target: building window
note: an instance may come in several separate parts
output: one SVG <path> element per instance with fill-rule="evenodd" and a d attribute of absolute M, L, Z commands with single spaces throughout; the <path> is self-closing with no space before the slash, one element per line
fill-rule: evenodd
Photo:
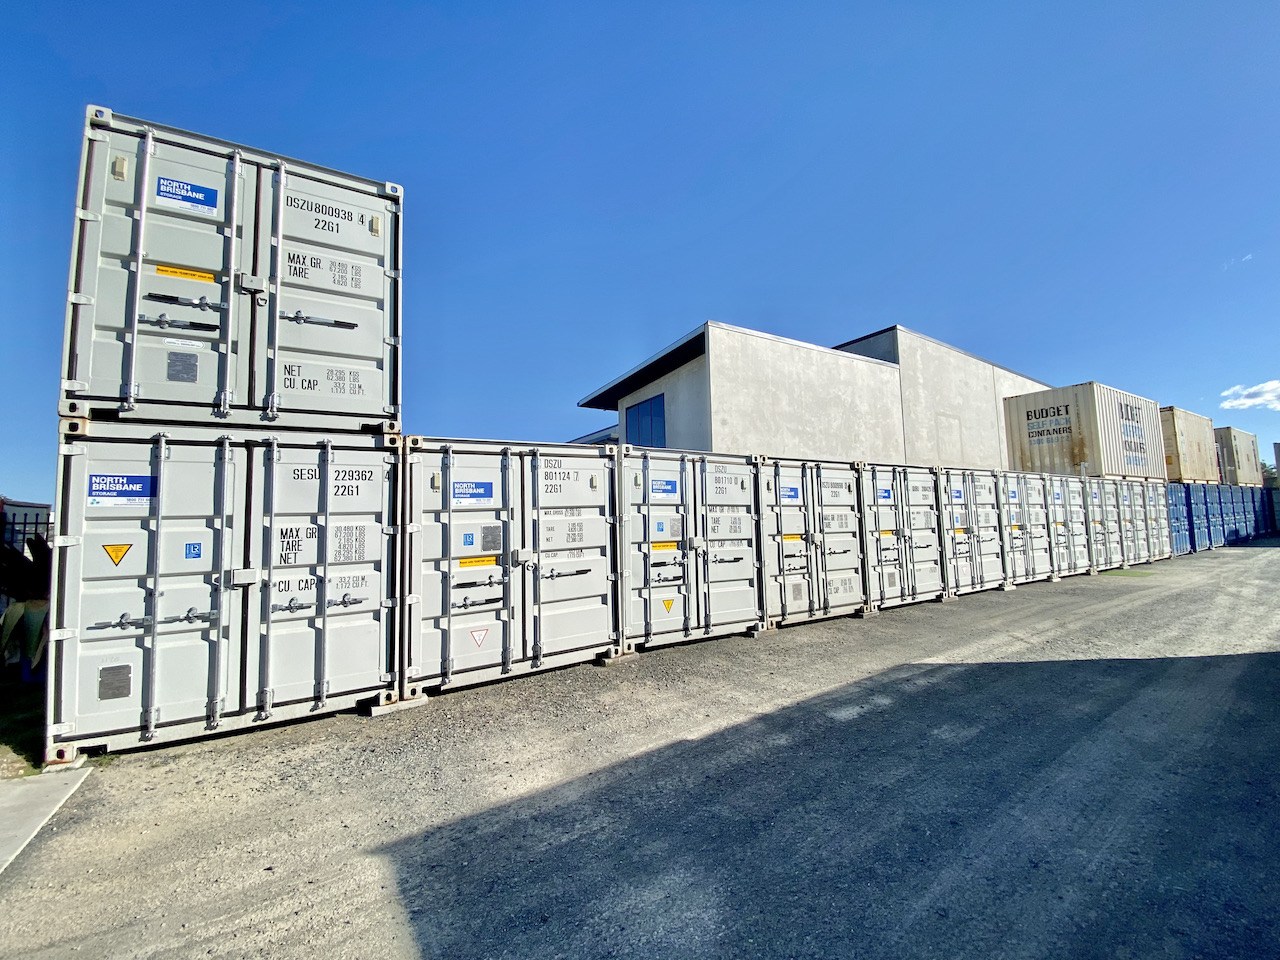
<path fill-rule="evenodd" d="M 639 446 L 666 447 L 664 395 L 660 394 L 628 407 L 626 411 L 626 443 Z"/>

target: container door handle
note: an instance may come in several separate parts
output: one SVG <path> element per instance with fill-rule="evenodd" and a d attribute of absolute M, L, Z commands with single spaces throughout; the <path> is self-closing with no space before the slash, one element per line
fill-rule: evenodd
<path fill-rule="evenodd" d="M 341 329 L 357 329 L 358 325 L 353 322 L 330 319 L 306 315 L 299 309 L 293 315 L 280 311 L 280 319 L 302 324 L 309 324 L 325 326 Z"/>
<path fill-rule="evenodd" d="M 152 323 L 163 329 L 171 328 L 196 330 L 216 332 L 220 329 L 220 325 L 214 324 L 168 318 L 166 313 L 162 313 L 155 318 L 139 313 L 138 318 L 140 322 Z"/>

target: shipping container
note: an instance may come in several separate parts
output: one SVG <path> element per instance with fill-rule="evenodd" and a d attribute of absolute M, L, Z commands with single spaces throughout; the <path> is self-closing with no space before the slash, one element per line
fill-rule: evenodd
<path fill-rule="evenodd" d="M 1200 552 L 1213 548 L 1210 536 L 1208 505 L 1206 501 L 1207 484 L 1184 484 L 1189 514 L 1189 525 L 1188 530 L 1192 552 Z"/>
<path fill-rule="evenodd" d="M 1001 503 L 1006 575 L 1009 585 L 1047 579 L 1054 575 L 1050 540 L 1046 477 L 1042 474 L 1005 473 L 1001 475 Z"/>
<path fill-rule="evenodd" d="M 1002 541 L 999 495 L 1001 473 L 990 471 L 944 469 L 939 473 L 944 585 L 948 595 L 953 596 L 1004 586 L 1004 546 Z"/>
<path fill-rule="evenodd" d="M 629 447 L 622 448 L 619 503 L 621 599 L 620 606 L 621 635 L 626 645 L 649 646 L 763 628 L 759 559 L 756 464 L 752 458 Z"/>
<path fill-rule="evenodd" d="M 1172 532 L 1170 526 L 1170 520 L 1167 484 L 1153 481 L 1145 483 L 1147 503 L 1148 541 L 1150 545 L 1150 560 L 1167 559 L 1173 557 Z"/>
<path fill-rule="evenodd" d="M 760 535 L 766 618 L 770 626 L 826 617 L 848 615 L 862 610 L 866 600 L 860 524 L 858 474 L 854 465 L 790 460 L 763 460 L 759 467 Z"/>
<path fill-rule="evenodd" d="M 1215 434 L 1212 419 L 1170 406 L 1159 409 L 1166 468 L 1169 481 L 1217 483 L 1219 479 Z"/>
<path fill-rule="evenodd" d="M 274 435 L 252 430 L 217 432 L 199 428 L 76 422 L 73 432 L 64 420 L 59 455 L 50 645 L 46 754 L 51 762 L 66 761 L 84 747 L 120 748 L 183 739 L 393 699 L 398 612 L 397 476 L 399 437 Z"/>
<path fill-rule="evenodd" d="M 425 696 L 429 689 L 478 682 L 613 655 L 617 646 L 614 601 L 616 534 L 614 507 L 615 448 L 609 446 L 521 445 L 412 436 L 404 444 L 404 558 L 406 609 L 402 652 L 401 699 L 412 700 Z"/>
<path fill-rule="evenodd" d="M 1188 555 L 1193 551 L 1190 518 L 1189 487 L 1186 483 L 1175 482 L 1168 485 L 1168 500 L 1170 516 L 1170 526 L 1172 553 L 1176 556 Z"/>
<path fill-rule="evenodd" d="M 1004 399 L 1011 470 L 1079 476 L 1166 480 L 1159 408 L 1152 401 L 1093 382 L 1078 384 Z"/>
<path fill-rule="evenodd" d="M 867 573 L 867 611 L 944 597 L 937 479 L 935 473 L 927 468 L 876 464 L 863 465 L 860 478 Z"/>
<path fill-rule="evenodd" d="M 1081 478 L 1049 475 L 1045 478 L 1049 495 L 1048 504 L 1052 566 L 1055 576 L 1066 576 L 1087 573 L 1091 568 L 1090 556 L 1089 525 L 1086 510 L 1086 482 Z"/>
<path fill-rule="evenodd" d="M 1256 435 L 1231 427 L 1221 427 L 1214 430 L 1222 473 L 1221 482 L 1228 485 L 1253 486 L 1261 486 L 1263 481 L 1260 456 Z"/>
<path fill-rule="evenodd" d="M 396 432 L 400 409 L 401 247 L 403 189 L 396 184 L 370 180 L 90 106 L 87 115 L 76 206 L 62 368 L 61 416 L 88 419 L 250 425 L 284 428 Z"/>

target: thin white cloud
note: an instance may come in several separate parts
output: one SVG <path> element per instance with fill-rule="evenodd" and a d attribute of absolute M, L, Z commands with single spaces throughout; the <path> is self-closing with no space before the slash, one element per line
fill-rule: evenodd
<path fill-rule="evenodd" d="M 1253 259 L 1253 254 L 1251 253 L 1242 258 L 1241 262 L 1245 262 L 1249 261 Z"/>
<path fill-rule="evenodd" d="M 1220 395 L 1225 398 L 1219 406 L 1224 409 L 1246 409 L 1256 407 L 1265 407 L 1272 410 L 1280 411 L 1280 380 L 1272 380 L 1248 387 L 1241 385 L 1233 386 Z"/>

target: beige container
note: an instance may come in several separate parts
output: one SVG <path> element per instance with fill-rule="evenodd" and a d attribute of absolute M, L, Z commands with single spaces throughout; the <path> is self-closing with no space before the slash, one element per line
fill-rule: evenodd
<path fill-rule="evenodd" d="M 1261 462 L 1256 435 L 1231 427 L 1215 428 L 1214 434 L 1217 444 L 1223 483 L 1232 485 L 1249 486 L 1262 486 Z"/>
<path fill-rule="evenodd" d="M 1141 479 L 1166 479 L 1159 408 L 1153 401 L 1094 382 L 1079 384 L 1004 399 L 1010 469 L 1025 472 Z"/>
<path fill-rule="evenodd" d="M 1215 434 L 1212 420 L 1170 405 L 1159 410 L 1168 480 L 1175 482 L 1219 483 Z"/>

